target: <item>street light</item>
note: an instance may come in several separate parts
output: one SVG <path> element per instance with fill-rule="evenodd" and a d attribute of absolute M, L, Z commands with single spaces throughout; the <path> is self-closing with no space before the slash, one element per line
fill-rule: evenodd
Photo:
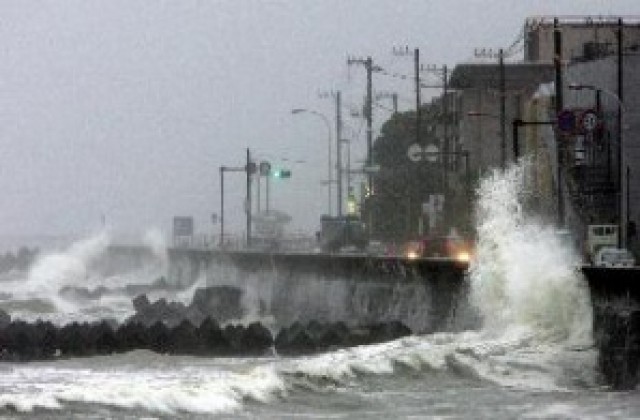
<path fill-rule="evenodd" d="M 599 107 L 600 97 L 602 92 L 613 98 L 618 103 L 618 148 L 617 153 L 619 168 L 618 172 L 619 188 L 619 242 L 618 247 L 627 246 L 627 236 L 626 227 L 628 223 L 629 209 L 629 192 L 625 184 L 624 179 L 625 157 L 623 152 L 624 140 L 623 132 L 624 124 L 624 116 L 626 109 L 622 101 L 618 95 L 604 88 L 593 85 L 585 84 L 571 83 L 567 86 L 571 90 L 588 90 L 596 92 L 597 107 Z M 626 196 L 626 207 L 623 201 Z M 627 171 L 627 185 L 629 180 Z"/>
<path fill-rule="evenodd" d="M 332 202 L 332 185 L 333 181 L 332 172 L 332 143 L 331 126 L 327 117 L 323 114 L 313 110 L 301 108 L 295 108 L 290 112 L 294 115 L 305 113 L 311 114 L 316 116 L 322 119 L 327 127 L 328 139 L 328 215 L 331 216 Z"/>

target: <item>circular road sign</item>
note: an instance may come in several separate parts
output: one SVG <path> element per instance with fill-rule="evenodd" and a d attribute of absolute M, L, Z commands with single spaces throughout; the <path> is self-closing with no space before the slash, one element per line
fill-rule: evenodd
<path fill-rule="evenodd" d="M 423 152 L 422 148 L 419 144 L 415 143 L 411 145 L 410 145 L 407 150 L 407 155 L 410 160 L 414 162 L 418 162 L 418 161 L 422 160 L 422 152 Z"/>
<path fill-rule="evenodd" d="M 597 127 L 599 122 L 597 114 L 592 110 L 588 110 L 583 113 L 581 117 L 581 126 L 585 131 L 590 132 L 594 131 Z"/>
<path fill-rule="evenodd" d="M 425 157 L 427 161 L 433 163 L 437 161 L 438 159 L 439 150 L 437 146 L 433 144 L 430 144 L 425 147 L 424 152 Z"/>
<path fill-rule="evenodd" d="M 575 131 L 576 125 L 576 118 L 574 112 L 570 110 L 562 110 L 557 116 L 557 125 L 559 130 L 564 133 L 570 133 Z"/>

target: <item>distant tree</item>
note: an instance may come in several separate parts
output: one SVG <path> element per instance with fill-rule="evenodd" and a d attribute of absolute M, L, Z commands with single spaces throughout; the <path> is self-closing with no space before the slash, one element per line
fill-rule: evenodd
<path fill-rule="evenodd" d="M 412 162 L 407 155 L 408 147 L 416 142 L 416 112 L 396 113 L 382 125 L 380 135 L 376 139 L 373 146 L 374 162 L 380 165 L 380 171 L 374 177 L 374 196 L 367 204 L 373 213 L 373 232 L 376 237 L 383 240 L 404 240 L 414 235 L 418 230 L 418 221 L 422 212 L 422 203 L 427 200 L 428 195 L 442 190 L 442 169 L 437 163 L 421 162 Z M 428 105 L 421 110 L 420 140 L 423 145 L 433 144 L 440 145 L 433 129 L 436 116 L 435 107 Z"/>

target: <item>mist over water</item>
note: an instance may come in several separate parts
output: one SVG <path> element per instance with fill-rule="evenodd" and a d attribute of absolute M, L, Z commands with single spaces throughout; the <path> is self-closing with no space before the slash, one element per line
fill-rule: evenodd
<path fill-rule="evenodd" d="M 108 230 L 103 230 L 88 238 L 74 243 L 62 250 L 45 253 L 37 257 L 27 272 L 2 280 L 1 284 L 9 298 L 0 300 L 0 307 L 11 314 L 13 318 L 31 321 L 38 319 L 48 320 L 60 325 L 76 321 L 97 321 L 103 319 L 123 320 L 132 313 L 131 296 L 125 293 L 126 287 L 135 284 L 149 284 L 167 273 L 168 261 L 164 239 L 153 230 L 143 236 L 143 243 L 151 250 L 152 258 L 151 263 L 130 267 L 112 267 L 119 264 L 109 260 L 109 247 L 113 241 Z M 105 291 L 104 295 L 89 299 L 73 293 L 77 290 L 92 292 Z"/>

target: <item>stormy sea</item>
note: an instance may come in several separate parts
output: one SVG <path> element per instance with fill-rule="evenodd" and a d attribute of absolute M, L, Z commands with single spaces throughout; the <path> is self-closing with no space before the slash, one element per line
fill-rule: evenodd
<path fill-rule="evenodd" d="M 78 357 L 26 362 L 0 361 L 0 418 L 104 419 L 309 418 L 389 419 L 394 418 L 467 418 L 471 419 L 554 418 L 640 418 L 640 395 L 639 391 L 614 392 L 601 385 L 597 375 L 589 291 L 576 269 L 579 258 L 554 232 L 553 228 L 528 218 L 522 208 L 521 171 L 517 166 L 503 174 L 497 173 L 482 182 L 478 191 L 476 255 L 466 278 L 469 292 L 456 316 L 474 316 L 478 323 L 453 322 L 450 332 L 423 332 L 419 320 L 429 302 L 407 292 L 397 304 L 409 307 L 401 315 L 414 334 L 383 343 L 340 348 L 299 356 L 280 355 L 275 351 L 253 357 L 211 357 L 168 355 L 145 350 L 90 357 Z M 147 265 L 106 270 L 98 264 L 110 245 L 109 234 L 102 233 L 64 248 L 41 253 L 26 270 L 17 268 L 3 273 L 0 283 L 0 307 L 14 318 L 28 321 L 47 320 L 59 326 L 75 321 L 90 322 L 106 319 L 121 323 L 133 314 L 132 291 L 163 278 L 172 281 L 161 239 L 156 234 L 144 239 L 155 258 Z M 235 285 L 244 290 L 243 316 L 232 322 L 245 323 L 259 321 L 275 331 L 279 326 L 265 302 L 274 300 L 266 286 L 250 281 Z M 149 300 L 191 301 L 195 289 L 213 284 L 235 284 L 229 270 L 214 270 L 178 287 L 148 289 Z M 340 282 L 316 282 L 302 294 L 289 296 L 289 313 L 302 315 L 316 296 L 340 296 Z M 93 296 L 83 295 L 78 290 L 97 291 Z"/>

